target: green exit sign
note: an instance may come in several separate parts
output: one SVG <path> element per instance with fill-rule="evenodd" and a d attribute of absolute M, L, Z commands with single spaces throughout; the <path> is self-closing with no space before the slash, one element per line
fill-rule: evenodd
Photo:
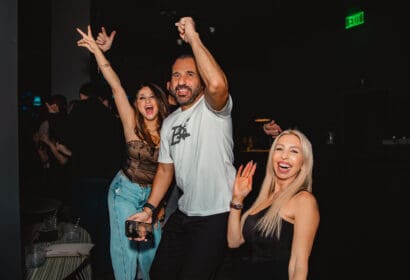
<path fill-rule="evenodd" d="M 365 12 L 361 11 L 360 12 L 350 15 L 345 18 L 345 29 L 348 29 L 359 25 L 364 24 L 364 13 Z"/>

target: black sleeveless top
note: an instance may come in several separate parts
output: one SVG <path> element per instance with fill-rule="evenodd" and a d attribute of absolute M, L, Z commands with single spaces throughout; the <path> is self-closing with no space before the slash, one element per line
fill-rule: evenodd
<path fill-rule="evenodd" d="M 293 234 L 293 224 L 292 224 L 282 219 L 282 227 L 279 241 L 276 236 L 263 237 L 260 231 L 256 228 L 256 225 L 268 210 L 270 208 L 268 207 L 253 215 L 249 215 L 246 220 L 243 229 L 243 234 L 245 241 L 242 247 L 241 245 L 242 255 L 240 262 L 240 272 L 239 277 L 242 279 L 256 279 L 260 280 L 265 279 L 288 279 L 288 266 L 290 257 Z"/>

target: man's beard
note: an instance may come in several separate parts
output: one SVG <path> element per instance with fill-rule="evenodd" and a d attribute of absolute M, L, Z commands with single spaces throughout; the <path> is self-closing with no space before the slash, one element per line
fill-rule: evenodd
<path fill-rule="evenodd" d="M 177 96 L 176 92 L 178 88 L 178 87 L 174 90 L 172 90 L 172 94 L 175 98 L 177 102 L 180 106 L 185 106 L 193 104 L 198 96 L 201 94 L 200 89 L 197 89 L 199 88 L 192 90 L 190 87 L 189 90 L 192 94 L 190 98 L 186 101 L 183 101 L 179 100 L 178 96 Z M 189 88 L 185 86 L 184 86 L 184 88 Z"/>

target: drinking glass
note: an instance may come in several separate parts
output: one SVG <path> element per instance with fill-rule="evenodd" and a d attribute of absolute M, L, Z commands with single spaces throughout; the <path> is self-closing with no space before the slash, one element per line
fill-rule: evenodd
<path fill-rule="evenodd" d="M 30 269 L 39 267 L 43 265 L 45 263 L 46 259 L 46 244 L 42 243 L 35 243 L 28 245 L 25 249 L 25 261 L 26 267 Z"/>
<path fill-rule="evenodd" d="M 63 228 L 63 234 L 62 238 L 63 242 L 70 243 L 75 243 L 80 242 L 80 232 L 79 227 L 73 224 L 69 223 L 67 224 L 65 224 Z"/>

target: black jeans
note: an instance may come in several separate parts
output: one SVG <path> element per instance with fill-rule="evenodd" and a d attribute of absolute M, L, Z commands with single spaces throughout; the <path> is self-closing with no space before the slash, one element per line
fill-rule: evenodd
<path fill-rule="evenodd" d="M 170 217 L 166 225 L 163 230 L 162 237 L 153 262 L 150 272 L 151 280 L 189 280 L 208 280 L 212 278 L 223 261 L 227 250 L 227 226 L 228 212 L 209 216 L 188 216 L 177 209 Z"/>

